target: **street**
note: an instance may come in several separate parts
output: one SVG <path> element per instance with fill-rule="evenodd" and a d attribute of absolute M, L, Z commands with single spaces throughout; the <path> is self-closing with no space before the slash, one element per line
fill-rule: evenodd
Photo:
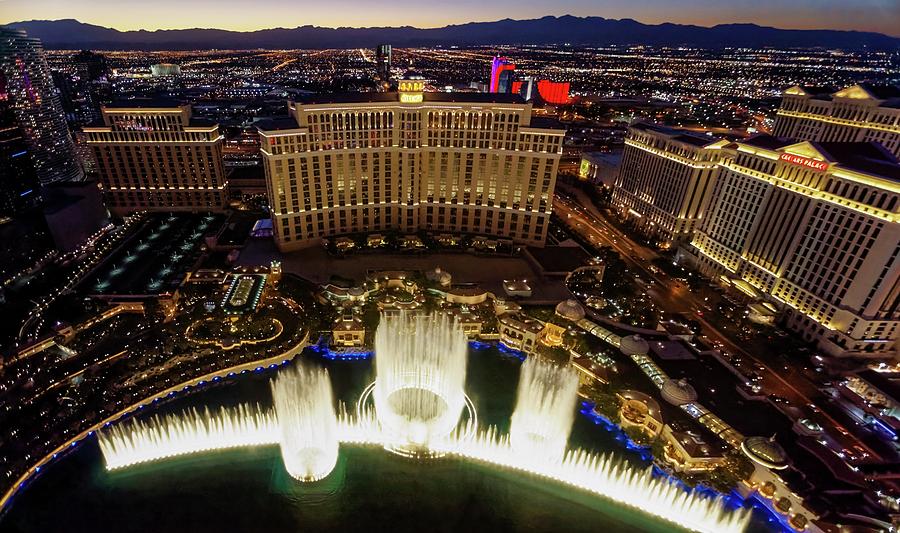
<path fill-rule="evenodd" d="M 840 422 L 827 412 L 832 406 L 826 402 L 818 387 L 800 372 L 781 368 L 775 370 L 772 361 L 779 356 L 773 353 L 764 359 L 761 354 L 748 351 L 728 335 L 718 329 L 702 316 L 705 301 L 702 296 L 695 294 L 682 282 L 673 279 L 656 269 L 651 269 L 651 261 L 659 257 L 657 253 L 635 242 L 606 220 L 603 215 L 581 191 L 568 188 L 565 192 L 558 190 L 554 203 L 554 212 L 573 230 L 596 246 L 608 246 L 617 251 L 630 268 L 655 284 L 648 293 L 663 312 L 688 315 L 703 326 L 703 334 L 714 343 L 718 342 L 728 351 L 754 362 L 761 369 L 762 385 L 767 394 L 783 397 L 804 412 L 805 416 L 828 428 L 837 430 L 831 432 L 845 449 L 859 446 L 877 460 L 886 460 L 883 456 L 853 434 Z"/>

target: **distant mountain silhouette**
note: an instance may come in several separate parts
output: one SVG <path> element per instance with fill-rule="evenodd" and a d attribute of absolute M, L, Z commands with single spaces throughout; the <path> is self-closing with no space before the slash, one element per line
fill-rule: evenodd
<path fill-rule="evenodd" d="M 306 25 L 291 29 L 279 28 L 245 32 L 211 29 L 121 31 L 71 20 L 15 22 L 8 25 L 26 30 L 30 35 L 41 39 L 47 48 L 70 49 L 114 49 L 153 50 L 339 48 L 371 47 L 379 43 L 389 43 L 399 47 L 408 46 L 518 44 L 627 45 L 686 46 L 705 48 L 744 47 L 816 48 L 900 50 L 900 38 L 869 32 L 826 30 L 787 30 L 748 24 L 727 24 L 708 27 L 667 23 L 655 25 L 644 24 L 631 19 L 611 19 L 565 15 L 560 17 L 549 16 L 538 19 L 470 23 L 427 29 L 409 27 L 327 28 Z"/>

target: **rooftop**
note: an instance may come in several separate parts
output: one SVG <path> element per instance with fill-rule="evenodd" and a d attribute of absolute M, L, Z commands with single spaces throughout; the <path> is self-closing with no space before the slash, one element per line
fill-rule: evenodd
<path fill-rule="evenodd" d="M 703 147 L 718 141 L 716 137 L 709 136 L 692 131 L 673 128 L 658 124 L 647 122 L 636 122 L 629 127 L 635 129 L 642 131 L 649 131 L 665 135 L 676 141 L 692 145 L 698 147 Z"/>
<path fill-rule="evenodd" d="M 859 85 L 879 100 L 890 100 L 900 98 L 900 87 L 892 85 L 874 85 L 866 83 L 863 83 Z"/>
<path fill-rule="evenodd" d="M 592 163 L 603 163 L 615 166 L 620 165 L 623 157 L 623 150 L 616 150 L 609 152 L 585 152 L 582 154 L 582 158 L 587 160 Z"/>
<path fill-rule="evenodd" d="M 788 457 L 784 449 L 775 441 L 774 437 L 770 438 L 757 436 L 747 438 L 742 444 L 742 449 L 747 456 L 759 463 L 770 468 L 777 469 L 782 469 L 788 467 Z"/>
<path fill-rule="evenodd" d="M 897 159 L 880 144 L 871 142 L 812 142 L 814 146 L 831 160 L 839 163 L 842 167 L 894 180 L 900 181 L 900 164 Z"/>
<path fill-rule="evenodd" d="M 793 139 L 782 137 L 777 137 L 766 134 L 758 134 L 738 142 L 741 144 L 752 146 L 768 150 L 776 150 L 795 143 L 797 142 Z"/>
<path fill-rule="evenodd" d="M 299 127 L 294 117 L 277 117 L 275 118 L 263 119 L 255 122 L 254 124 L 260 131 L 275 131 L 297 129 Z"/>
<path fill-rule="evenodd" d="M 189 105 L 171 97 L 161 96 L 155 96 L 157 97 L 138 98 L 118 99 L 103 107 L 108 109 L 125 108 L 150 108 L 154 109 L 163 108 L 176 108 Z"/>
<path fill-rule="evenodd" d="M 395 92 L 353 92 L 351 93 L 330 93 L 301 96 L 295 100 L 297 104 L 304 105 L 346 103 L 368 103 L 389 102 L 394 103 L 399 102 L 399 94 Z M 525 103 L 521 96 L 516 94 L 458 92 L 423 92 L 423 98 L 425 102 L 491 103 L 520 104 Z"/>
<path fill-rule="evenodd" d="M 697 401 L 697 394 L 694 388 L 684 379 L 677 380 L 669 379 L 664 382 L 661 392 L 662 397 L 671 404 L 679 406 Z"/>
<path fill-rule="evenodd" d="M 673 429 L 671 433 L 673 438 L 678 442 L 689 456 L 693 458 L 709 458 L 720 457 L 724 456 L 722 447 L 714 441 L 706 438 L 698 432 L 689 430 L 683 431 Z"/>

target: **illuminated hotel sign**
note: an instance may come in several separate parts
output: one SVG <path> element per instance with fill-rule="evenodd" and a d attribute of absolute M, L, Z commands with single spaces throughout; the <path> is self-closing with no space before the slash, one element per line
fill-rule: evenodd
<path fill-rule="evenodd" d="M 827 171 L 829 164 L 826 162 L 787 153 L 782 153 L 780 157 L 780 161 L 785 161 L 794 165 L 800 166 L 821 172 Z"/>
<path fill-rule="evenodd" d="M 421 103 L 423 100 L 424 81 L 420 80 L 401 80 L 398 85 L 400 100 L 401 103 Z"/>
<path fill-rule="evenodd" d="M 587 159 L 582 159 L 580 166 L 579 173 L 579 177 L 582 179 L 587 179 L 590 172 L 590 163 Z"/>

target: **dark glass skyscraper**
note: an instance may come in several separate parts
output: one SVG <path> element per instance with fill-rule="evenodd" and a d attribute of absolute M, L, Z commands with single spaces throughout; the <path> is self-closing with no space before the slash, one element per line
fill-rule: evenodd
<path fill-rule="evenodd" d="M 2 72 L 0 72 L 0 217 L 15 215 L 32 205 L 39 199 L 37 188 L 37 181 L 33 165 L 27 150 L 27 142 L 21 129 L 19 128 L 10 105 L 10 98 L 5 89 L 5 80 Z"/>
<path fill-rule="evenodd" d="M 376 69 L 379 80 L 383 82 L 389 82 L 391 75 L 390 71 L 391 69 L 391 64 L 392 48 L 390 44 L 382 44 L 377 46 L 376 51 Z"/>
<path fill-rule="evenodd" d="M 100 105 L 109 101 L 109 86 L 106 80 L 106 62 L 104 56 L 88 51 L 82 51 L 67 57 L 59 70 L 54 69 L 52 73 L 53 81 L 61 100 L 63 110 L 70 125 L 76 128 L 101 120 Z"/>
<path fill-rule="evenodd" d="M 68 129 L 59 96 L 54 86 L 41 43 L 38 39 L 28 37 L 24 31 L 0 26 L 0 67 L 5 75 L 8 95 L 18 123 L 25 135 L 39 181 L 44 184 L 60 181 L 81 179 L 83 174 L 74 151 L 74 145 Z"/>

